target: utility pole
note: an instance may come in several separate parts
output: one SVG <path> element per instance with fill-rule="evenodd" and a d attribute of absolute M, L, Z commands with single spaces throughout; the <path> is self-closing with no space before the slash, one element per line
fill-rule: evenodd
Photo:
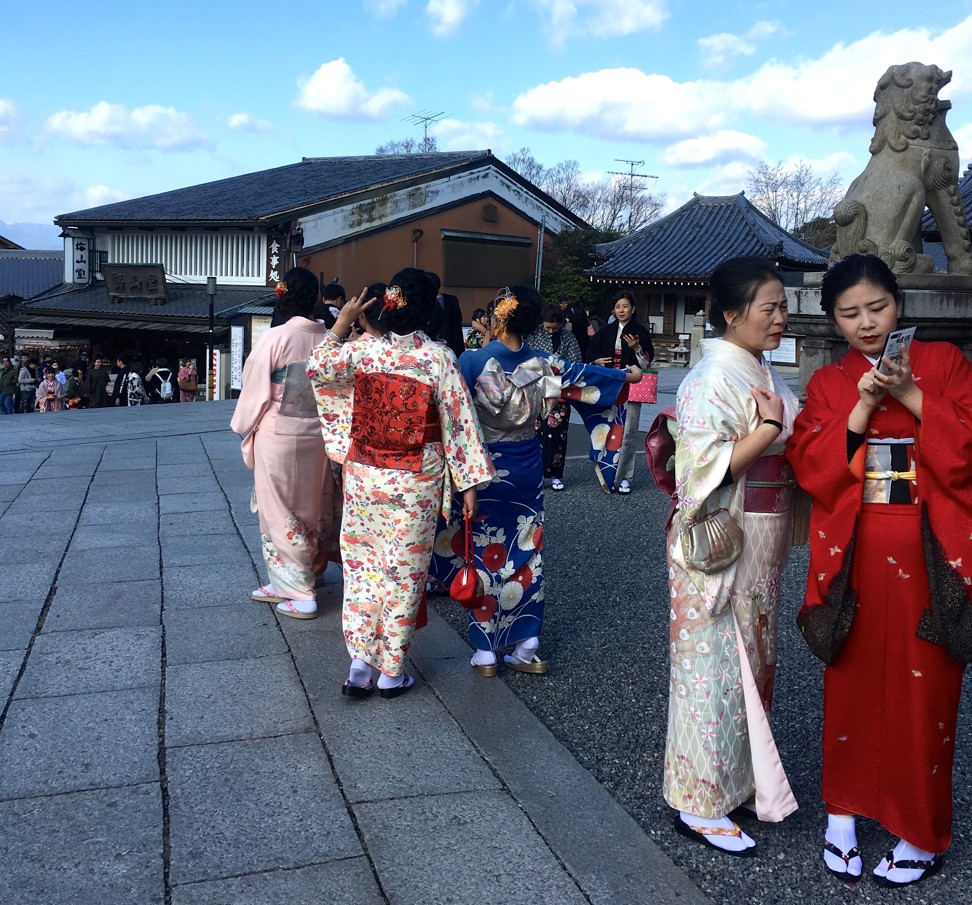
<path fill-rule="evenodd" d="M 649 174 L 635 173 L 635 167 L 644 166 L 645 160 L 614 159 L 615 160 L 629 165 L 629 169 L 628 173 L 616 171 L 609 171 L 610 174 L 615 175 L 628 176 L 628 182 L 629 205 L 628 218 L 628 232 L 630 233 L 632 229 L 633 201 L 633 194 L 634 180 L 637 178 L 656 179 L 659 177 Z"/>

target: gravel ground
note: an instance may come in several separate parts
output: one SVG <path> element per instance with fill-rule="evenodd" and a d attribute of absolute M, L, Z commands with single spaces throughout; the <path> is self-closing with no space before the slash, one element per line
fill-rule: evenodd
<path fill-rule="evenodd" d="M 795 616 L 802 599 L 807 567 L 807 548 L 796 548 L 786 569 L 773 720 L 778 746 L 801 809 L 781 824 L 761 824 L 751 819 L 744 828 L 759 842 L 758 857 L 749 861 L 721 856 L 676 835 L 671 828 L 671 812 L 661 795 L 668 689 L 668 597 L 662 527 L 668 502 L 653 486 L 640 459 L 631 496 L 606 496 L 596 485 L 589 462 L 575 459 L 568 463 L 565 493 L 546 492 L 545 568 L 547 609 L 540 653 L 552 663 L 548 675 L 539 678 L 502 670 L 500 676 L 677 864 L 716 902 L 830 902 L 961 903 L 972 901 L 972 871 L 972 754 L 968 726 L 972 694 L 966 681 L 959 723 L 955 778 L 955 829 L 948 861 L 941 874 L 906 890 L 886 890 L 867 880 L 867 874 L 895 839 L 870 820 L 858 825 L 866 878 L 852 888 L 825 872 L 820 855 L 825 818 L 819 793 L 822 665 L 811 656 L 796 627 Z M 466 613 L 446 598 L 435 597 L 431 604 L 465 635 Z"/>

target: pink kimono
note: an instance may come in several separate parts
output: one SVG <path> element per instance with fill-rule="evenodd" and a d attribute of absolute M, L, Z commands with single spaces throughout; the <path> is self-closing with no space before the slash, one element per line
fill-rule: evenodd
<path fill-rule="evenodd" d="M 64 409 L 63 397 L 64 387 L 54 376 L 42 379 L 36 390 L 36 396 L 39 412 L 60 411 Z"/>
<path fill-rule="evenodd" d="M 243 373 L 243 388 L 230 427 L 243 436 L 242 451 L 245 464 L 254 471 L 255 496 L 261 532 L 263 553 L 272 586 L 282 598 L 313 601 L 316 576 L 325 570 L 329 559 L 337 559 L 337 532 L 340 516 L 340 501 L 331 467 L 326 458 L 316 407 L 306 373 L 306 358 L 325 335 L 325 324 L 297 316 L 263 334 L 247 358 Z"/>

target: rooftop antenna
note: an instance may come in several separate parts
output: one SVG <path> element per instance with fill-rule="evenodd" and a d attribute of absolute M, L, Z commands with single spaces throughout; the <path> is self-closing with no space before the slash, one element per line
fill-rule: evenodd
<path fill-rule="evenodd" d="M 421 125 L 423 128 L 423 150 L 427 149 L 429 138 L 428 133 L 430 125 L 451 114 L 447 114 L 443 111 L 432 113 L 429 111 L 422 111 L 418 113 L 404 118 L 415 125 Z"/>
<path fill-rule="evenodd" d="M 634 181 L 636 178 L 657 179 L 658 177 L 654 175 L 639 173 L 635 173 L 635 167 L 644 166 L 645 160 L 614 159 L 615 160 L 629 165 L 629 170 L 627 173 L 618 171 L 608 171 L 613 175 L 628 176 L 629 201 L 628 224 L 628 231 L 631 232 L 632 226 L 633 202 L 633 193 Z"/>

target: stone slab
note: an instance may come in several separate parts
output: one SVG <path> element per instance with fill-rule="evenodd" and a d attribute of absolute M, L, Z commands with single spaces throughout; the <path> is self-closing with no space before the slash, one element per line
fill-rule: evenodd
<path fill-rule="evenodd" d="M 35 599 L 31 601 L 22 600 L 10 603 L 0 603 L 0 650 L 26 650 L 37 625 L 44 601 Z"/>
<path fill-rule="evenodd" d="M 103 473 L 99 473 L 100 480 L 93 482 L 88 493 L 87 502 L 92 504 L 107 503 L 142 502 L 155 501 L 157 497 L 157 491 L 154 472 L 148 477 L 143 478 L 140 471 L 138 480 L 112 481 L 104 478 Z"/>
<path fill-rule="evenodd" d="M 154 501 L 144 501 L 142 502 L 108 502 L 98 503 L 86 502 L 81 512 L 79 525 L 113 524 L 126 524 L 132 522 L 145 522 L 158 523 L 158 504 Z"/>
<path fill-rule="evenodd" d="M 230 565 L 204 566 L 173 566 L 163 563 L 165 608 L 169 609 L 192 607 L 223 606 L 233 604 L 251 604 L 250 593 L 263 582 L 252 565 L 244 567 Z"/>
<path fill-rule="evenodd" d="M 115 549 L 121 547 L 150 546 L 155 544 L 158 534 L 157 525 L 151 521 L 100 525 L 79 525 L 71 538 L 70 551 Z"/>
<path fill-rule="evenodd" d="M 166 653 L 168 666 L 220 660 L 246 659 L 288 653 L 288 645 L 279 628 L 270 606 L 253 603 L 241 603 L 232 605 L 192 609 L 167 609 L 164 618 L 166 633 Z"/>
<path fill-rule="evenodd" d="M 73 631 L 87 629 L 155 626 L 159 625 L 161 606 L 161 582 L 158 578 L 152 580 L 103 582 L 81 585 L 59 585 L 43 626 L 43 632 Z"/>
<path fill-rule="evenodd" d="M 5 706 L 23 661 L 25 650 L 10 650 L 8 651 L 0 651 L 0 710 Z"/>
<path fill-rule="evenodd" d="M 311 732 L 266 739 L 171 749 L 167 753 L 167 771 L 170 800 L 171 880 L 176 885 L 280 868 L 295 868 L 319 862 L 362 855 L 362 850 L 319 739 Z"/>
<path fill-rule="evenodd" d="M 166 565 L 177 566 L 183 565 L 224 564 L 253 565 L 251 556 L 237 533 L 203 534 L 199 533 L 167 534 L 161 537 L 163 559 Z"/>
<path fill-rule="evenodd" d="M 181 462 L 172 463 L 168 455 L 164 455 L 160 448 L 159 455 L 159 464 L 156 470 L 160 483 L 165 479 L 191 478 L 209 476 L 213 474 L 212 467 L 199 451 L 186 455 L 180 455 Z"/>
<path fill-rule="evenodd" d="M 77 550 L 71 549 L 65 557 L 58 578 L 58 586 L 152 579 L 158 579 L 160 571 L 158 542 L 154 540 L 141 545 L 112 548 Z"/>
<path fill-rule="evenodd" d="M 0 864 L 4 864 L 0 881 L 0 900 L 21 905 L 163 905 L 165 894 L 162 853 L 162 803 L 157 783 L 105 790 L 80 792 L 37 799 L 0 802 Z"/>
<path fill-rule="evenodd" d="M 466 905 L 480 900 L 495 905 L 589 905 L 588 901 L 561 866 L 515 802 L 504 792 L 482 792 L 433 796 L 411 797 L 357 805 L 353 810 L 388 899 L 398 905 Z M 451 882 L 430 882 L 430 878 L 451 878 Z M 402 845 L 402 839 L 414 839 L 414 844 Z"/>
<path fill-rule="evenodd" d="M 291 657 L 278 655 L 246 660 L 227 660 L 205 663 L 170 665 L 166 671 L 166 743 L 171 746 L 200 744 L 210 742 L 258 738 L 312 730 L 314 722 Z"/>
<path fill-rule="evenodd" d="M 0 763 L 18 767 L 0 772 L 0 799 L 45 795 L 158 781 L 158 690 L 153 687 L 45 698 L 16 699 L 11 703 L 0 738 Z"/>
<path fill-rule="evenodd" d="M 171 494 L 161 497 L 159 501 L 161 513 L 186 513 L 211 510 L 218 511 L 226 511 L 227 507 L 226 499 L 221 492 L 210 492 L 197 494 L 189 493 L 179 493 Z"/>
<path fill-rule="evenodd" d="M 0 484 L 0 502 L 9 502 L 15 500 L 27 484 L 25 483 L 13 483 L 11 484 Z"/>
<path fill-rule="evenodd" d="M 3 564 L 0 585 L 0 603 L 15 603 L 26 600 L 46 600 L 55 576 L 64 548 L 52 545 L 48 550 L 49 556 L 39 557 L 31 561 L 9 562 Z"/>
<path fill-rule="evenodd" d="M 161 627 L 103 629 L 83 631 L 43 633 L 36 639 L 26 668 L 17 689 L 17 698 L 25 698 L 75 694 L 143 687 L 158 689 L 161 676 Z"/>
<path fill-rule="evenodd" d="M 205 881 L 174 887 L 172 891 L 172 905 L 240 905 L 244 903 L 258 903 L 262 905 L 294 905 L 298 903 L 324 902 L 328 905 L 387 905 L 387 899 L 382 895 L 366 858 L 363 856 L 293 869 L 283 869 L 212 881 Z"/>
<path fill-rule="evenodd" d="M 158 477 L 158 492 L 160 496 L 177 494 L 194 493 L 215 493 L 220 491 L 220 486 L 211 472 L 209 475 L 189 476 L 182 475 L 173 477 Z"/>
<path fill-rule="evenodd" d="M 159 520 L 160 536 L 189 534 L 200 535 L 215 533 L 235 533 L 235 528 L 233 520 L 227 517 L 226 511 L 208 511 L 204 510 L 190 513 L 162 513 Z M 247 513 L 250 519 L 256 519 L 254 515 Z"/>

